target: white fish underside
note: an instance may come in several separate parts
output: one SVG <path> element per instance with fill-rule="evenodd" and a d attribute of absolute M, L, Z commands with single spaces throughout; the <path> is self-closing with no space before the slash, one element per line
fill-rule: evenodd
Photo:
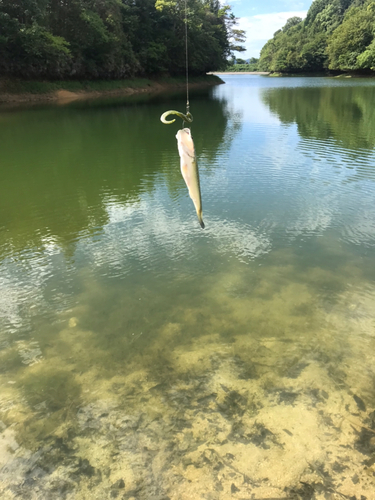
<path fill-rule="evenodd" d="M 202 203 L 200 190 L 199 175 L 193 140 L 191 134 L 190 129 L 186 128 L 178 131 L 176 136 L 177 140 L 180 159 L 181 172 L 189 191 L 189 195 L 193 202 L 196 210 L 201 227 L 205 228 L 202 217 Z"/>

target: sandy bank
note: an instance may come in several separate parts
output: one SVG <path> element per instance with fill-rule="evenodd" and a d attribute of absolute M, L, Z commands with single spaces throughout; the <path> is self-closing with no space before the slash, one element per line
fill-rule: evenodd
<path fill-rule="evenodd" d="M 0 104 L 5 103 L 9 103 L 13 104 L 22 103 L 53 102 L 63 104 L 76 100 L 80 100 L 93 99 L 103 97 L 109 97 L 126 96 L 143 93 L 158 93 L 163 91 L 185 89 L 185 82 L 168 81 L 168 80 L 162 82 L 150 80 L 142 86 L 134 86 L 133 88 L 131 83 L 125 87 L 94 90 L 89 89 L 72 91 L 64 88 L 62 83 L 61 89 L 55 90 L 48 92 L 21 92 L 9 91 L 9 81 L 5 87 L 0 80 Z M 199 79 L 189 83 L 189 89 L 203 88 L 225 83 L 218 77 L 214 79 L 211 77 Z"/>

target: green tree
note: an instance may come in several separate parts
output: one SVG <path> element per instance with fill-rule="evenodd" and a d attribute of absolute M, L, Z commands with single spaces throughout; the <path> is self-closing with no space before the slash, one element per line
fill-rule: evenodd
<path fill-rule="evenodd" d="M 359 68 L 357 59 L 371 44 L 374 37 L 375 15 L 371 10 L 358 7 L 352 7 L 347 13 L 342 24 L 334 31 L 328 42 L 327 50 L 329 58 L 329 66 L 331 69 L 354 70 Z M 367 58 L 362 56 L 362 64 L 364 64 Z"/>
<path fill-rule="evenodd" d="M 282 29 L 283 32 L 286 32 L 295 26 L 299 25 L 302 21 L 302 18 L 298 17 L 299 16 L 295 16 L 293 17 L 288 19 L 286 23 Z"/>
<path fill-rule="evenodd" d="M 282 30 L 278 30 L 262 49 L 259 64 L 259 68 L 263 70 L 286 72 L 309 71 L 323 71 L 327 69 L 338 70 L 357 70 L 362 69 L 371 70 L 374 66 L 375 9 L 375 0 L 315 0 L 312 4 L 304 21 L 299 18 L 292 18 L 288 20 Z"/>
<path fill-rule="evenodd" d="M 71 56 L 69 44 L 64 38 L 54 35 L 42 25 L 45 18 L 47 5 L 47 1 L 27 0 L 23 1 L 19 0 L 12 1 L 8 0 L 3 0 L 0 4 L 0 69 L 3 74 L 11 73 L 15 75 L 32 77 L 38 75 L 56 77 L 62 76 L 68 68 L 71 60 Z"/>
<path fill-rule="evenodd" d="M 246 35 L 244 30 L 237 29 L 238 20 L 232 11 L 230 5 L 224 5 L 219 12 L 221 19 L 225 28 L 228 42 L 227 51 L 227 57 L 232 56 L 234 52 L 242 52 L 246 50 L 242 44 L 246 41 Z"/>
<path fill-rule="evenodd" d="M 70 78 L 120 78 L 139 75 L 185 74 L 185 0 L 110 0 L 0 0 L 0 69 L 2 74 L 31 77 Z M 187 20 L 190 70 L 194 74 L 200 74 L 225 66 L 227 58 L 235 51 L 243 51 L 244 32 L 236 28 L 237 20 L 228 5 L 221 6 L 218 0 L 187 0 Z"/>
<path fill-rule="evenodd" d="M 362 69 L 369 69 L 375 71 L 375 39 L 374 39 L 364 52 L 357 56 L 357 66 Z"/>

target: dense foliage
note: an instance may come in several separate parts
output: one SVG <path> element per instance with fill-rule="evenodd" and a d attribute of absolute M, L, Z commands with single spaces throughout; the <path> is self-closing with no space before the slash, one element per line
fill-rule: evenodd
<path fill-rule="evenodd" d="M 375 71 L 375 0 L 315 0 L 310 7 L 305 20 L 297 17 L 290 18 L 282 29 L 277 31 L 261 50 L 259 69 L 280 72 L 297 72 L 335 70 L 349 71 L 360 70 Z"/>
<path fill-rule="evenodd" d="M 117 78 L 161 74 L 177 75 L 185 72 L 185 0 L 0 0 L 0 74 L 33 78 L 39 77 L 58 78 Z M 242 50 L 238 43 L 243 41 L 243 32 L 235 29 L 236 19 L 229 6 L 222 7 L 218 0 L 187 0 L 189 55 L 189 66 L 192 74 L 200 74 L 225 66 L 226 59 L 233 50 Z"/>
<path fill-rule="evenodd" d="M 226 71 L 233 72 L 254 72 L 258 71 L 258 67 L 259 59 L 253 57 L 246 61 L 242 59 L 233 57 L 232 60 L 228 61 L 228 64 L 226 68 Z"/>
<path fill-rule="evenodd" d="M 252 64 L 244 63 L 246 64 L 241 64 L 229 65 L 226 67 L 226 71 L 229 72 L 253 72 L 258 71 L 257 66 L 256 64 Z"/>

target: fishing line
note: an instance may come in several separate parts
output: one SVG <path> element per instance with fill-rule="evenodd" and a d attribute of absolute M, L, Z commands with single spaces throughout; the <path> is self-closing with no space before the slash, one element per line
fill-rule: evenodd
<path fill-rule="evenodd" d="M 188 61 L 188 39 L 187 18 L 187 0 L 185 0 L 185 46 L 186 66 L 186 92 L 187 96 L 186 109 L 186 114 L 188 114 L 190 109 L 189 98 L 189 82 Z"/>
<path fill-rule="evenodd" d="M 171 120 L 166 120 L 167 116 L 173 114 L 177 116 L 183 120 L 182 127 L 183 129 L 186 123 L 192 123 L 193 117 L 190 112 L 189 93 L 189 76 L 188 53 L 188 31 L 187 4 L 187 0 L 184 0 L 185 8 L 185 58 L 186 80 L 186 95 L 187 99 L 186 104 L 186 114 L 174 110 L 170 110 L 162 114 L 161 121 L 165 124 L 169 124 L 174 123 L 175 119 Z"/>

